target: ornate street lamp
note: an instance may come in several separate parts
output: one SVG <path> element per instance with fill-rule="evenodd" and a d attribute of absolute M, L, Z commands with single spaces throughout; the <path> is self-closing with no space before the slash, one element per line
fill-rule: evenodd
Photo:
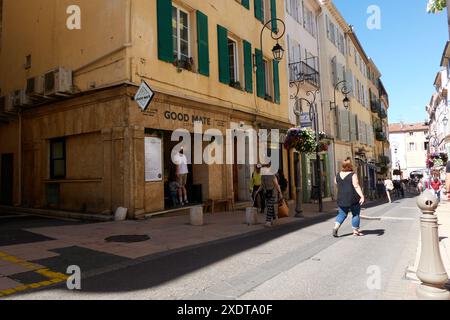
<path fill-rule="evenodd" d="M 330 110 L 337 110 L 337 102 L 336 93 L 339 89 L 339 87 L 341 87 L 340 91 L 344 96 L 343 102 L 344 108 L 348 110 L 350 107 L 350 100 L 348 96 L 351 92 L 351 91 L 347 86 L 347 82 L 346 80 L 342 80 L 335 85 L 334 94 L 334 100 L 330 102 Z"/>
<path fill-rule="evenodd" d="M 279 43 L 278 41 L 277 43 L 273 48 L 272 50 L 273 54 L 275 60 L 279 62 L 282 60 L 283 60 L 285 50 L 282 47 Z"/>
<path fill-rule="evenodd" d="M 273 47 L 272 51 L 274 59 L 274 60 L 279 62 L 283 59 L 285 51 L 281 45 L 279 44 L 279 40 L 284 36 L 286 29 L 286 27 L 284 21 L 278 18 L 274 18 L 266 22 L 263 27 L 260 33 L 260 46 L 261 54 L 264 55 L 263 50 L 263 34 L 265 29 L 267 29 L 271 31 L 271 35 L 272 39 L 276 41 L 276 45 Z M 275 21 L 279 22 L 283 27 L 281 33 L 278 27 L 275 31 L 268 26 L 274 22 Z M 261 67 L 262 68 L 263 66 L 258 65 L 257 61 L 254 62 L 256 69 L 260 68 Z"/>

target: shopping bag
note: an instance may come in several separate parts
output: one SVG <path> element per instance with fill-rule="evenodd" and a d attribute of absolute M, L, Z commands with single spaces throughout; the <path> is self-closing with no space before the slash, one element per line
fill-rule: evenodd
<path fill-rule="evenodd" d="M 289 208 L 287 203 L 283 198 L 281 201 L 280 199 L 278 210 L 278 218 L 285 218 L 289 217 Z"/>

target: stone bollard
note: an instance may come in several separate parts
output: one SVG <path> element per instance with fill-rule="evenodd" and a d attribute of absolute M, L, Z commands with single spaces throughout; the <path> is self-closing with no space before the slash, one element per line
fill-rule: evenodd
<path fill-rule="evenodd" d="M 256 225 L 257 223 L 257 215 L 258 209 L 254 207 L 248 207 L 250 208 L 246 208 L 246 222 L 248 226 L 252 225 Z"/>
<path fill-rule="evenodd" d="M 203 207 L 201 206 L 195 206 L 197 207 L 192 207 L 190 210 L 190 224 L 194 226 L 201 226 L 204 224 L 203 213 Z"/>
<path fill-rule="evenodd" d="M 417 287 L 417 296 L 422 299 L 446 300 L 450 300 L 450 292 L 445 289 L 445 285 L 448 281 L 448 276 L 442 261 L 440 250 L 438 230 L 438 219 L 435 213 L 438 204 L 438 200 L 436 196 L 429 192 L 425 192 L 417 198 L 417 204 L 422 212 L 421 221 L 421 251 L 420 260 L 417 272 L 417 276 L 422 283 Z"/>

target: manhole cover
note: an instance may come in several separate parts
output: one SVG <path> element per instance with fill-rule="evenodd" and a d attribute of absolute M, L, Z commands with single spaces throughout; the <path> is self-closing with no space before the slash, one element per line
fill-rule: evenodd
<path fill-rule="evenodd" d="M 119 235 L 117 236 L 112 236 L 105 239 L 106 242 L 129 243 L 142 242 L 143 242 L 151 239 L 150 238 L 148 235 Z"/>

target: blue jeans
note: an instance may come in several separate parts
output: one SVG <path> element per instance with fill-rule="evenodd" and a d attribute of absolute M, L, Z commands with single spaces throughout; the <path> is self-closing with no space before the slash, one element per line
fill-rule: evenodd
<path fill-rule="evenodd" d="M 336 222 L 340 225 L 342 225 L 346 219 L 350 211 L 351 211 L 353 216 L 352 221 L 352 225 L 353 229 L 359 229 L 360 227 L 360 216 L 361 208 L 360 204 L 357 204 L 350 207 L 342 207 L 344 208 L 339 207 L 338 217 L 337 215 Z"/>

